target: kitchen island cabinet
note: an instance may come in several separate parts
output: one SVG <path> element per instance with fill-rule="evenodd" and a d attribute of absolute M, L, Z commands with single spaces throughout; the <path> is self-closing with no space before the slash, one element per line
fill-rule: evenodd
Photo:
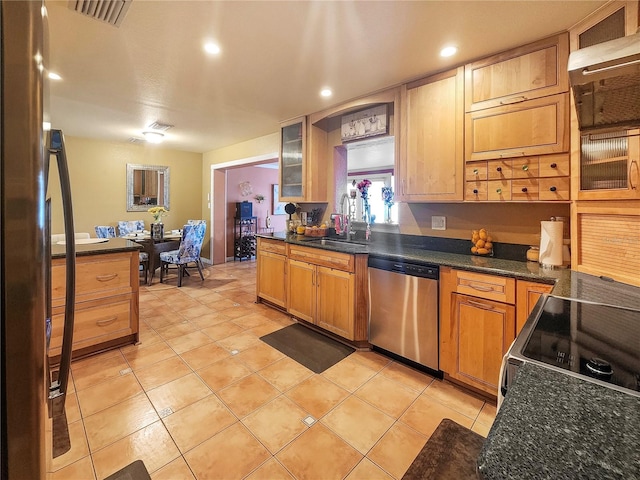
<path fill-rule="evenodd" d="M 522 329 L 539 298 L 544 294 L 551 292 L 553 285 L 521 280 L 517 280 L 516 287 L 516 296 L 517 300 L 516 311 L 516 337 Z"/>
<path fill-rule="evenodd" d="M 72 357 L 77 358 L 107 349 L 138 342 L 139 336 L 139 248 L 132 242 L 117 238 L 101 244 L 77 246 L 76 269 L 76 291 L 75 316 Z M 64 255 L 58 254 L 59 246 L 52 246 L 53 254 L 51 273 L 52 313 L 52 330 L 49 355 L 55 364 L 61 352 L 65 306 L 65 276 L 66 268 Z"/>

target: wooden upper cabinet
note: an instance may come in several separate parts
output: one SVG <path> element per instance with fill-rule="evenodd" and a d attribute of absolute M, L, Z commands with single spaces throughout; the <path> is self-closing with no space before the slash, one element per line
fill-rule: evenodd
<path fill-rule="evenodd" d="M 399 185 L 401 198 L 405 201 L 450 201 L 463 199 L 464 174 L 463 127 L 463 101 L 464 95 L 463 66 L 456 69 L 408 84 L 403 92 L 404 118 L 403 140 L 401 150 L 399 166 Z"/>
<path fill-rule="evenodd" d="M 299 201 L 304 200 L 305 190 L 306 167 L 305 163 L 306 151 L 306 117 L 301 117 L 282 124 L 280 131 L 280 156 L 279 160 L 280 182 L 280 201 Z"/>
<path fill-rule="evenodd" d="M 508 105 L 568 91 L 568 77 L 567 66 L 569 45 L 567 33 L 554 36 L 465 65 L 465 111 L 470 112 L 493 107 Z"/>
<path fill-rule="evenodd" d="M 509 158 L 567 152 L 569 148 L 569 98 L 567 92 L 551 96 L 485 110 L 480 110 L 467 114 L 466 125 L 466 161 Z"/>

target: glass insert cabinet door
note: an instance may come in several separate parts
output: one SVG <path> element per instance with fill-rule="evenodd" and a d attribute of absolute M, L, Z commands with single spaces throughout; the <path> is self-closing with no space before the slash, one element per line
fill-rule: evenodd
<path fill-rule="evenodd" d="M 304 154 L 306 146 L 306 119 L 303 117 L 281 125 L 280 166 L 280 195 L 281 199 L 301 199 L 304 195 Z"/>

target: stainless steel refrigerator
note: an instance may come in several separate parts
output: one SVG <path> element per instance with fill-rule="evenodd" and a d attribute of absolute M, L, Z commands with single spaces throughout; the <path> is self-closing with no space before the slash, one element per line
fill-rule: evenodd
<path fill-rule="evenodd" d="M 45 5 L 40 1 L 4 1 L 0 3 L 0 62 L 1 66 L 0 117 L 0 303 L 1 438 L 0 475 L 2 479 L 45 479 L 47 466 L 45 441 L 53 443 L 54 456 L 69 449 L 68 434 L 65 439 L 66 418 L 64 414 L 64 403 L 69 372 L 73 326 L 75 251 L 73 242 L 67 242 L 67 290 L 63 349 L 59 369 L 51 375 L 47 354 L 47 328 L 50 333 L 50 266 L 51 262 L 49 220 L 50 202 L 47 198 L 48 166 L 50 161 L 57 160 L 61 186 L 67 238 L 72 238 L 73 227 L 67 166 L 62 132 L 58 130 L 47 131 L 44 124 L 46 108 L 47 26 Z M 59 438 L 46 440 L 47 435 Z"/>

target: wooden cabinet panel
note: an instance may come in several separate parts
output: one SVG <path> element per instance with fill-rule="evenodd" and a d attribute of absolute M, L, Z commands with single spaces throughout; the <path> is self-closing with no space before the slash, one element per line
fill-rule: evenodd
<path fill-rule="evenodd" d="M 539 199 L 539 186 L 538 179 L 514 179 L 512 182 L 512 200 L 517 201 L 535 201 Z"/>
<path fill-rule="evenodd" d="M 469 112 L 538 98 L 568 91 L 568 75 L 566 67 L 568 59 L 568 35 L 565 33 L 479 60 L 465 66 L 465 110 Z"/>
<path fill-rule="evenodd" d="M 355 261 L 353 255 L 314 248 L 295 245 L 290 244 L 288 256 L 292 259 L 309 262 L 314 264 L 347 271 L 352 273 L 354 271 Z"/>
<path fill-rule="evenodd" d="M 272 253 L 268 251 L 259 251 L 257 259 L 257 296 L 272 303 L 281 307 L 286 308 L 286 293 L 287 289 L 286 284 L 286 271 L 287 265 L 286 256 Z"/>
<path fill-rule="evenodd" d="M 515 307 L 498 302 L 462 295 L 454 294 L 454 307 L 453 316 L 458 330 L 458 360 L 456 368 L 452 374 L 460 380 L 467 381 L 489 393 L 496 394 L 498 389 L 500 367 L 503 356 L 515 338 Z"/>
<path fill-rule="evenodd" d="M 84 300 L 131 291 L 131 256 L 129 253 L 97 255 L 76 258 L 76 294 L 79 300 Z M 53 259 L 52 264 L 52 305 L 56 306 L 64 304 L 66 291 L 65 282 L 66 268 L 64 259 Z"/>
<path fill-rule="evenodd" d="M 84 303 L 75 313 L 73 344 L 74 351 L 88 345 L 133 333 L 131 326 L 131 295 L 123 295 L 115 299 L 93 301 Z M 54 311 L 52 322 L 52 333 L 50 345 L 50 355 L 59 355 L 62 343 L 64 320 L 64 307 L 57 307 Z"/>
<path fill-rule="evenodd" d="M 489 180 L 487 185 L 488 201 L 511 201 L 511 180 Z"/>
<path fill-rule="evenodd" d="M 480 161 L 478 162 L 470 162 L 466 163 L 465 168 L 465 179 L 468 181 L 480 181 L 488 179 L 488 161 Z"/>
<path fill-rule="evenodd" d="M 317 325 L 350 340 L 354 340 L 354 289 L 355 283 L 353 274 L 323 267 L 317 267 L 317 314 L 316 321 Z"/>
<path fill-rule="evenodd" d="M 481 110 L 467 114 L 465 125 L 466 136 L 465 143 L 467 161 L 547 154 L 567 152 L 569 147 L 568 93 L 528 101 L 513 105 L 507 105 L 487 110 Z"/>
<path fill-rule="evenodd" d="M 299 318 L 313 323 L 315 318 L 316 298 L 316 275 L 315 266 L 305 262 L 289 259 L 288 262 L 288 312 Z"/>
<path fill-rule="evenodd" d="M 409 84 L 404 92 L 405 104 L 404 140 L 401 149 L 399 169 L 402 199 L 406 201 L 447 201 L 463 199 L 464 170 L 463 129 L 463 98 L 464 94 L 463 67 Z"/>
<path fill-rule="evenodd" d="M 139 260 L 137 251 L 82 256 L 76 257 L 76 295 L 74 333 L 72 356 L 76 358 L 109 348 L 137 342 L 139 327 L 139 279 L 138 274 Z M 49 355 L 53 364 L 56 362 L 61 350 L 63 332 L 65 305 L 65 258 L 54 258 L 52 262 L 52 331 Z"/>
<path fill-rule="evenodd" d="M 532 282 L 521 280 L 517 280 L 516 288 L 517 292 L 516 317 L 516 336 L 518 335 L 526 322 L 537 301 L 543 294 L 548 293 L 552 290 L 553 285 Z"/>
<path fill-rule="evenodd" d="M 455 282 L 454 291 L 458 293 L 485 298 L 511 304 L 515 304 L 515 279 L 510 277 L 505 277 L 465 271 L 455 270 Z"/>
<path fill-rule="evenodd" d="M 559 200 L 566 201 L 570 200 L 570 177 L 558 177 L 556 178 L 541 178 L 538 180 L 539 184 L 539 200 L 544 201 L 548 200 L 551 201 L 557 201 Z"/>
<path fill-rule="evenodd" d="M 563 176 L 570 177 L 570 154 L 561 154 L 559 155 L 547 155 L 539 157 L 539 177 L 559 177 Z"/>
<path fill-rule="evenodd" d="M 305 156 L 306 152 L 306 117 L 301 117 L 282 124 L 280 130 L 280 153 L 279 160 L 280 182 L 280 201 L 287 201 L 304 200 L 304 185 L 306 174 Z"/>
<path fill-rule="evenodd" d="M 487 162 L 487 178 L 490 180 L 507 180 L 512 178 L 512 160 L 494 160 Z"/>
<path fill-rule="evenodd" d="M 488 198 L 488 186 L 486 181 L 473 181 L 469 182 L 465 182 L 465 201 L 486 201 Z"/>
<path fill-rule="evenodd" d="M 539 157 L 523 157 L 523 158 L 512 159 L 512 177 L 515 179 L 526 179 L 537 178 L 539 175 Z"/>

